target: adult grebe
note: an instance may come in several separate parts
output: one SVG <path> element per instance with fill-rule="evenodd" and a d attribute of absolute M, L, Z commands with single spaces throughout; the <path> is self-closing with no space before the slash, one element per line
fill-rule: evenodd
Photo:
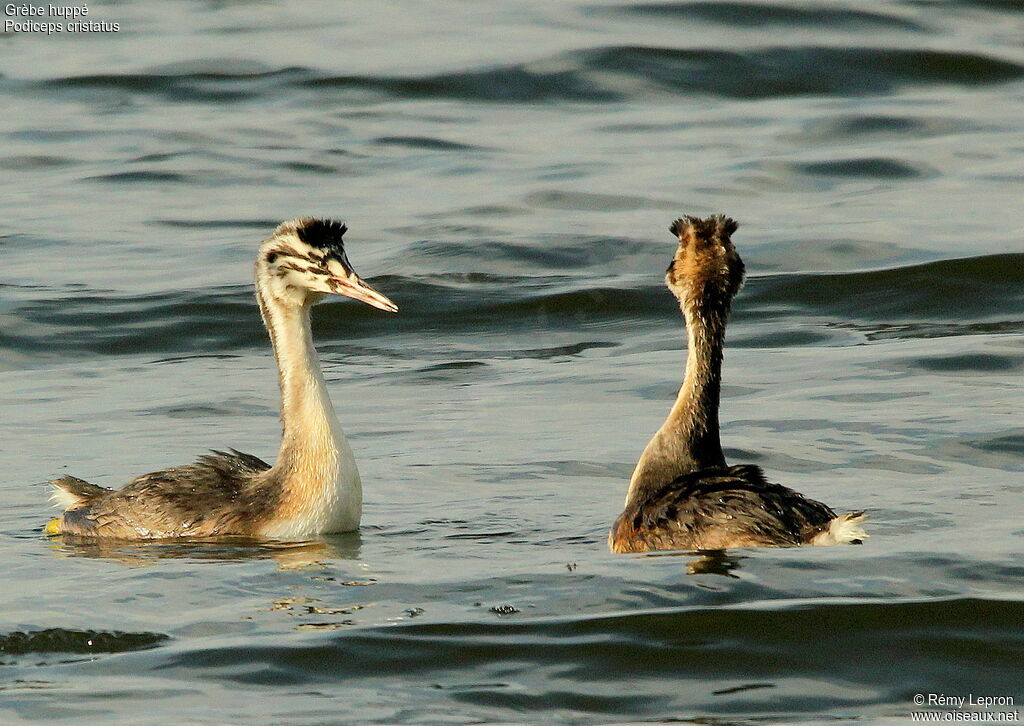
<path fill-rule="evenodd" d="M 342 239 L 347 227 L 336 221 L 301 218 L 282 223 L 261 245 L 255 264 L 256 298 L 271 339 L 278 368 L 281 397 L 282 440 L 278 459 L 273 468 L 255 456 L 233 450 L 200 457 L 196 463 L 143 475 L 119 490 L 108 490 L 69 475 L 51 482 L 55 488 L 52 499 L 67 511 L 46 526 L 45 533 L 135 539 L 198 537 L 236 535 L 296 541 L 319 534 L 356 530 L 359 525 L 362 501 L 361 483 L 354 458 L 335 415 L 313 345 L 309 309 L 327 293 L 341 294 L 395 313 L 398 306 L 363 282 L 349 264 Z"/>
<path fill-rule="evenodd" d="M 752 465 L 727 466 L 720 443 L 718 415 L 724 335 L 732 300 L 742 285 L 745 268 L 730 239 L 738 225 L 733 219 L 718 215 L 705 219 L 686 216 L 669 227 L 680 243 L 666 274 L 666 285 L 679 301 L 688 331 L 688 354 L 683 384 L 667 419 L 647 445 L 631 477 L 623 513 L 616 519 L 608 539 L 612 552 L 623 553 L 671 549 L 705 550 L 747 546 L 821 545 L 858 542 L 866 536 L 860 524 L 866 519 L 863 510 L 837 516 L 833 510 L 788 488 L 766 481 L 760 468 Z"/>

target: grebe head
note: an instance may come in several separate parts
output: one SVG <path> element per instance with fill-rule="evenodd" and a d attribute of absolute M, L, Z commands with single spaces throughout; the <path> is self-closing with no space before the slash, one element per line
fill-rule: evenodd
<path fill-rule="evenodd" d="M 310 218 L 297 218 L 280 224 L 274 234 L 262 243 L 256 262 L 256 276 L 263 289 L 280 303 L 296 306 L 309 305 L 319 301 L 326 294 L 340 294 L 359 300 L 385 311 L 395 312 L 399 309 L 392 301 L 366 284 L 354 271 L 346 255 L 343 240 L 347 227 L 340 222 Z"/>
<path fill-rule="evenodd" d="M 732 299 L 742 286 L 745 272 L 744 265 L 731 241 L 731 234 L 739 227 L 735 221 L 723 215 L 716 215 L 705 219 L 689 216 L 676 220 L 670 227 L 670 231 L 678 238 L 679 244 L 674 257 L 666 273 L 666 284 L 680 302 L 684 310 L 700 307 L 724 305 L 726 314 Z"/>

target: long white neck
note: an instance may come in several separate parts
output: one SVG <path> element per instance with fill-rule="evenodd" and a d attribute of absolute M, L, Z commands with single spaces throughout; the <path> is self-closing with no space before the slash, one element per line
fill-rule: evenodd
<path fill-rule="evenodd" d="M 707 467 L 724 466 L 725 461 L 720 442 L 718 410 L 720 398 L 725 316 L 719 311 L 684 305 L 684 313 L 688 335 L 688 352 L 683 382 L 674 405 L 665 421 L 650 441 L 634 469 L 626 499 L 627 503 L 642 492 L 668 484 L 681 475 Z"/>
<path fill-rule="evenodd" d="M 355 530 L 359 524 L 362 500 L 361 483 L 353 455 L 335 415 L 312 340 L 309 305 L 285 305 L 272 298 L 257 279 L 257 296 L 264 322 L 270 334 L 278 369 L 281 394 L 282 441 L 278 459 L 266 478 L 279 487 L 280 507 L 272 522 L 263 529 L 262 535 L 284 539 L 298 539 L 318 534 Z"/>

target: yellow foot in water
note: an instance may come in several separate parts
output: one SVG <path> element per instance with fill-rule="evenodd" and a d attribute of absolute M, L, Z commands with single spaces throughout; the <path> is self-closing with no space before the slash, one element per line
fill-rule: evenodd
<path fill-rule="evenodd" d="M 43 532 L 46 535 L 55 535 L 60 534 L 60 518 L 54 518 L 49 521 L 44 527 Z"/>

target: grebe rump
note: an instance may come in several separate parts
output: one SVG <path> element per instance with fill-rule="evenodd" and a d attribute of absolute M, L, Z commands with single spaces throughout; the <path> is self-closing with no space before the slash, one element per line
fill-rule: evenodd
<path fill-rule="evenodd" d="M 233 450 L 200 457 L 196 463 L 143 475 L 119 490 L 105 489 L 69 475 L 51 482 L 54 487 L 53 500 L 67 511 L 47 525 L 46 533 L 133 539 L 227 536 L 231 535 L 296 540 L 327 533 L 358 529 L 362 502 L 361 483 L 354 457 L 335 415 L 315 351 L 310 328 L 310 307 L 328 293 L 345 295 L 392 313 L 398 310 L 394 303 L 364 283 L 349 265 L 342 239 L 347 227 L 335 221 L 301 218 L 282 223 L 261 245 L 255 264 L 256 297 L 275 352 L 281 393 L 282 442 L 274 467 L 254 456 Z"/>
<path fill-rule="evenodd" d="M 767 481 L 757 465 L 727 466 L 720 442 L 718 413 L 725 328 L 732 301 L 744 281 L 744 266 L 730 239 L 738 224 L 720 214 L 705 219 L 687 217 L 677 220 L 669 229 L 679 240 L 678 248 L 666 274 L 666 284 L 679 301 L 688 333 L 688 352 L 683 384 L 669 416 L 648 444 L 633 471 L 623 513 L 616 519 L 608 539 L 611 551 L 618 553 L 673 549 L 717 549 L 746 546 L 822 545 L 858 542 L 866 536 L 860 525 L 866 519 L 862 510 L 837 516 L 832 509 L 791 489 Z"/>

